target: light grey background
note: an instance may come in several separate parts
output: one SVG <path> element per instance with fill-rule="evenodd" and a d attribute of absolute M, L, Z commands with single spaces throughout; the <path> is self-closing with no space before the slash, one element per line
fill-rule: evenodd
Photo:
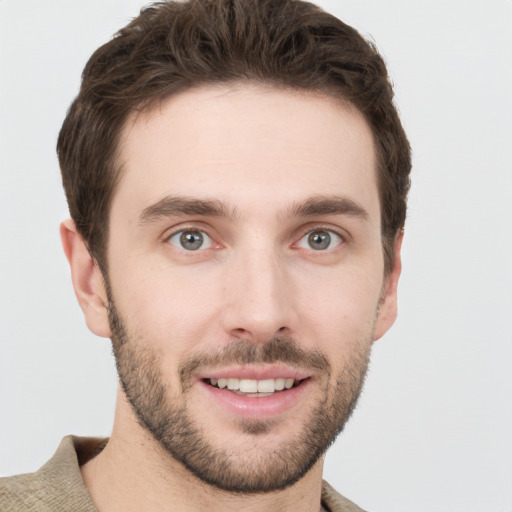
<path fill-rule="evenodd" d="M 511 267 L 512 171 L 511 131 L 512 111 L 512 2 L 508 0 L 435 0 L 421 3 L 404 0 L 323 0 L 318 3 L 378 42 L 396 85 L 397 102 L 414 150 L 414 180 L 404 247 L 404 271 L 400 288 L 400 316 L 393 330 L 375 345 L 370 375 L 357 412 L 327 457 L 326 478 L 342 492 L 368 510 L 384 512 L 512 512 L 512 282 Z M 58 224 L 67 214 L 54 148 L 57 134 L 69 103 L 77 92 L 81 70 L 92 51 L 137 13 L 142 2 L 134 0 L 22 0 L 0 0 L 0 475 L 34 470 L 48 459 L 64 434 L 108 435 L 113 416 L 116 382 L 109 342 L 87 332 L 75 299 L 58 236 Z"/>

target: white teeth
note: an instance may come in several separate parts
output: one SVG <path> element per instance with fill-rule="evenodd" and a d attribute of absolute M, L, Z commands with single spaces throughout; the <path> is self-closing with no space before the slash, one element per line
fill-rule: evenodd
<path fill-rule="evenodd" d="M 258 391 L 258 381 L 254 380 L 245 379 L 241 379 L 240 382 L 240 386 L 239 388 L 241 392 L 246 393 L 254 393 Z"/>
<path fill-rule="evenodd" d="M 240 389 L 240 380 L 235 378 L 228 378 L 227 381 L 227 388 L 230 390 L 236 390 Z"/>
<path fill-rule="evenodd" d="M 279 379 L 275 379 L 275 383 L 274 386 L 276 391 L 280 391 L 284 389 L 285 387 L 285 379 L 283 378 L 277 378 Z"/>
<path fill-rule="evenodd" d="M 261 380 L 257 381 L 257 390 L 258 392 L 269 393 L 273 393 L 275 390 L 275 383 L 274 379 L 269 379 L 265 380 Z"/>
<path fill-rule="evenodd" d="M 288 379 L 282 378 L 258 380 L 248 379 L 226 378 L 221 378 L 217 379 L 213 378 L 210 381 L 211 385 L 222 389 L 226 388 L 232 391 L 239 391 L 242 393 L 267 393 L 271 394 L 277 391 L 281 391 L 285 389 L 291 389 L 296 381 L 290 378 Z"/>

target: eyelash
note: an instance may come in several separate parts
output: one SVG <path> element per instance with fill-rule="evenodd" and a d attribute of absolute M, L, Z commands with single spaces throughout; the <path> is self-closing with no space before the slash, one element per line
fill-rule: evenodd
<path fill-rule="evenodd" d="M 181 250 L 188 253 L 192 253 L 197 251 L 209 249 L 214 245 L 214 240 L 204 229 L 200 229 L 196 227 L 185 227 L 178 230 L 165 237 L 166 242 L 167 242 Z M 175 245 L 172 241 L 172 239 L 179 236 L 182 237 L 186 233 L 200 233 L 203 237 L 203 242 L 205 241 L 208 245 L 208 247 L 203 247 L 203 243 L 196 249 L 187 249 L 178 242 Z"/>
<path fill-rule="evenodd" d="M 316 226 L 307 228 L 297 241 L 293 243 L 292 247 L 296 247 L 302 249 L 311 250 L 319 254 L 323 252 L 329 252 L 346 243 L 346 236 L 329 227 L 323 226 Z M 188 253 L 200 252 L 212 248 L 215 244 L 214 239 L 208 234 L 206 230 L 193 226 L 187 226 L 176 231 L 165 237 L 165 241 L 178 249 Z M 299 245 L 309 236 L 316 233 L 326 233 L 330 236 L 329 245 L 334 240 L 337 244 L 333 247 L 328 247 L 324 248 L 320 246 L 316 249 L 309 244 L 310 240 L 304 242 L 310 246 L 306 247 Z M 195 249 L 188 249 L 182 246 L 178 239 L 173 244 L 172 239 L 176 237 L 181 236 L 186 233 L 200 233 L 203 237 L 203 243 Z M 209 246 L 203 247 L 205 241 Z"/>
<path fill-rule="evenodd" d="M 309 227 L 294 244 L 294 245 L 300 248 L 303 248 L 307 250 L 312 250 L 319 254 L 323 252 L 329 252 L 346 243 L 346 237 L 337 231 L 329 227 L 323 226 L 318 226 Z M 330 238 L 330 242 L 337 239 L 336 245 L 334 247 L 330 247 L 323 249 L 320 248 L 316 249 L 310 246 L 308 247 L 302 247 L 298 245 L 308 237 L 316 233 L 325 233 L 329 234 Z M 308 243 L 309 239 L 305 242 Z"/>

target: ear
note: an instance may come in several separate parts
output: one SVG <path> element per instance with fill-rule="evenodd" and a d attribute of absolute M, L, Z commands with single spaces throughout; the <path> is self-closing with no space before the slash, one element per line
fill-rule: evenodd
<path fill-rule="evenodd" d="M 70 266 L 74 290 L 80 306 L 84 314 L 87 326 L 96 335 L 107 338 L 111 336 L 107 309 L 108 301 L 103 276 L 96 262 L 90 255 L 85 243 L 72 220 L 68 219 L 60 224 L 60 233 L 63 247 Z"/>
<path fill-rule="evenodd" d="M 382 337 L 390 328 L 395 322 L 397 315 L 397 289 L 402 267 L 401 260 L 401 250 L 403 238 L 403 231 L 400 231 L 395 240 L 394 245 L 394 262 L 392 270 L 386 278 L 383 287 L 379 309 L 374 332 L 374 342 Z"/>

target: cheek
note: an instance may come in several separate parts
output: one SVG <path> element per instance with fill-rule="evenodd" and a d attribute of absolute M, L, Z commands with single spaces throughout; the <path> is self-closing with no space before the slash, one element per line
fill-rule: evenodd
<path fill-rule="evenodd" d="M 310 292 L 303 301 L 301 317 L 302 332 L 306 334 L 305 339 L 312 339 L 331 361 L 342 361 L 352 351 L 352 347 L 371 343 L 373 330 L 380 296 L 381 282 L 375 276 L 371 277 L 360 272 L 340 275 L 333 274 L 323 287 L 310 287 Z"/>
<path fill-rule="evenodd" d="M 223 265 L 216 264 L 171 266 L 160 261 L 149 265 L 146 258 L 134 258 L 123 266 L 119 265 L 112 277 L 112 290 L 117 307 L 133 335 L 141 337 L 155 349 L 161 349 L 176 361 L 185 357 L 196 347 L 217 342 L 226 338 L 220 319 L 233 302 L 232 297 L 236 290 L 245 292 L 245 287 L 234 286 L 229 276 L 232 272 Z M 289 292 L 282 294 L 282 300 L 287 300 L 294 313 L 289 327 L 300 342 L 318 349 L 334 361 L 344 357 L 343 353 L 350 352 L 350 345 L 366 342 L 371 336 L 382 283 L 377 271 L 367 271 L 378 266 L 368 262 L 363 266 L 360 261 L 358 266 L 342 267 L 296 266 L 291 263 L 284 274 L 287 278 L 281 283 Z"/>
<path fill-rule="evenodd" d="M 211 321 L 215 316 L 215 307 L 219 296 L 214 280 L 191 270 L 178 272 L 165 268 L 155 267 L 132 273 L 123 280 L 119 274 L 113 294 L 118 308 L 130 328 L 130 332 L 142 337 L 155 348 L 164 348 L 168 351 L 172 351 L 175 356 L 198 344 L 202 338 L 207 326 L 212 329 Z"/>

